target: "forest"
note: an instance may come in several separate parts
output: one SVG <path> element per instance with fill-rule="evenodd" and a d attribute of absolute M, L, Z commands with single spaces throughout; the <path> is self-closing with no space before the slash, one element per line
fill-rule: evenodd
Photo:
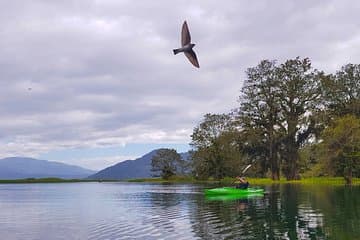
<path fill-rule="evenodd" d="M 208 113 L 204 115 L 199 124 L 195 127 L 191 136 L 191 174 L 198 179 L 219 179 L 237 176 L 247 164 L 252 164 L 251 169 L 246 174 L 250 176 L 278 180 L 283 176 L 288 180 L 295 180 L 305 177 L 334 176 L 341 176 L 345 178 L 347 184 L 351 184 L 353 177 L 360 177 L 360 64 L 346 64 L 334 74 L 330 74 L 312 67 L 310 58 L 296 58 L 279 63 L 275 60 L 262 60 L 257 66 L 248 68 L 238 100 L 238 107 L 227 113 Z"/>

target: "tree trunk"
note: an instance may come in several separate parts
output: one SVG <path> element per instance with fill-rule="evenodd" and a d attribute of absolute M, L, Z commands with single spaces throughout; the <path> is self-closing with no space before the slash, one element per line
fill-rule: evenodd
<path fill-rule="evenodd" d="M 288 122 L 288 135 L 286 143 L 285 141 L 286 157 L 285 155 L 286 161 L 286 172 L 284 173 L 288 181 L 289 180 L 299 180 L 298 163 L 299 156 L 298 151 L 298 146 L 296 141 L 296 137 L 297 127 L 296 129 L 297 120 L 293 117 L 292 116 Z"/>
<path fill-rule="evenodd" d="M 273 168 L 272 175 L 272 180 L 276 181 L 280 180 L 279 169 L 275 170 Z"/>
<path fill-rule="evenodd" d="M 280 171 L 277 159 L 276 157 L 272 156 L 272 158 L 270 160 L 271 176 L 272 180 L 280 180 Z"/>
<path fill-rule="evenodd" d="M 298 169 L 297 164 L 295 160 L 291 160 L 288 167 L 287 171 L 288 171 L 286 175 L 287 180 L 299 180 L 300 178 L 298 171 Z"/>
<path fill-rule="evenodd" d="M 344 177 L 346 185 L 352 185 L 352 169 L 351 167 L 347 167 L 346 171 L 345 169 L 345 173 Z"/>
<path fill-rule="evenodd" d="M 275 147 L 273 133 L 273 129 L 271 129 L 270 132 L 270 144 L 269 152 L 270 164 L 271 176 L 272 180 L 280 180 L 280 170 L 278 162 L 277 154 L 278 154 L 276 150 L 277 148 Z"/>
<path fill-rule="evenodd" d="M 288 143 L 286 161 L 286 165 L 284 174 L 285 174 L 287 180 L 298 180 L 300 179 L 298 167 L 298 161 L 299 157 L 297 148 L 295 143 Z"/>

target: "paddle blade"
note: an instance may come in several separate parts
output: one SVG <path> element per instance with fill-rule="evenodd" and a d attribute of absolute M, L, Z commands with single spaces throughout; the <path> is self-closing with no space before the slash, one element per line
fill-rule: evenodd
<path fill-rule="evenodd" d="M 241 172 L 244 173 L 253 165 L 250 164 Z"/>

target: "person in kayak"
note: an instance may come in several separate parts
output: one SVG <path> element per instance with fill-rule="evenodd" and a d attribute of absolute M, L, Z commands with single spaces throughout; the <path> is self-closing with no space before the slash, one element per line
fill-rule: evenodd
<path fill-rule="evenodd" d="M 239 184 L 235 187 L 238 189 L 247 189 L 249 186 L 249 182 L 245 179 L 247 178 L 243 177 L 237 176 L 236 178 L 239 182 Z"/>

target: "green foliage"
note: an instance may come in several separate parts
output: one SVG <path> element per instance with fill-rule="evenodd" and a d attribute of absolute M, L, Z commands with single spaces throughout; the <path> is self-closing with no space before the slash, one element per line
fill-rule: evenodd
<path fill-rule="evenodd" d="M 193 134 L 191 135 L 192 139 L 191 145 L 194 150 L 192 155 L 194 175 L 200 179 L 206 179 L 213 176 L 216 179 L 220 179 L 227 175 L 231 176 L 237 174 L 241 158 L 238 146 L 238 134 L 234 126 L 231 116 L 223 114 L 218 115 L 214 114 L 206 114 L 203 121 L 194 130 Z"/>
<path fill-rule="evenodd" d="M 280 175 L 279 170 L 279 161 L 277 152 L 279 147 L 279 136 L 276 130 L 280 118 L 279 97 L 279 85 L 275 61 L 263 60 L 257 67 L 247 69 L 247 78 L 239 98 L 241 105 L 235 114 L 241 127 L 242 143 L 242 151 L 251 159 L 260 161 L 260 175 L 264 176 L 268 168 L 271 168 L 272 179 L 279 179 Z"/>
<path fill-rule="evenodd" d="M 299 156 L 300 156 L 299 167 L 299 171 L 302 177 L 313 177 L 326 176 L 327 174 L 321 161 L 319 161 L 320 156 L 319 155 L 319 145 L 317 144 L 309 144 L 300 149 Z"/>
<path fill-rule="evenodd" d="M 320 80 L 324 74 L 312 69 L 310 60 L 308 58 L 302 59 L 297 58 L 292 60 L 288 60 L 278 68 L 278 74 L 280 81 L 280 103 L 281 113 L 283 120 L 280 126 L 283 133 L 283 141 L 281 153 L 283 163 L 283 172 L 288 180 L 293 180 L 299 177 L 299 149 L 311 136 L 317 132 L 317 126 L 315 114 L 318 112 L 322 102 L 321 97 Z"/>
<path fill-rule="evenodd" d="M 323 79 L 322 83 L 323 85 L 324 97 L 326 100 L 327 107 L 329 111 L 332 116 L 343 116 L 347 114 L 351 114 L 360 117 L 360 64 L 347 64 L 340 69 L 335 75 L 331 75 Z"/>
<path fill-rule="evenodd" d="M 331 126 L 324 130 L 322 137 L 323 137 L 322 147 L 322 151 L 324 159 L 324 162 L 326 162 L 329 170 L 336 176 L 344 176 L 344 177 L 348 184 L 351 184 L 353 176 L 360 176 L 360 119 L 352 115 L 346 115 L 346 116 L 336 119 Z"/>
<path fill-rule="evenodd" d="M 225 132 L 233 130 L 234 128 L 231 117 L 226 114 L 211 114 L 209 113 L 204 116 L 204 120 L 198 125 L 200 126 L 195 127 L 194 131 L 192 135 L 192 141 L 191 145 L 196 148 L 204 148 L 212 146 L 217 139 Z"/>
<path fill-rule="evenodd" d="M 180 155 L 173 149 L 159 149 L 156 154 L 155 154 L 151 160 L 151 164 L 152 168 L 151 171 L 156 172 L 160 172 L 160 176 L 165 179 L 167 179 L 176 174 L 177 171 L 184 165 Z"/>
<path fill-rule="evenodd" d="M 313 70 L 309 59 L 304 59 L 296 58 L 287 61 L 279 66 L 276 65 L 275 61 L 263 60 L 257 67 L 247 69 L 248 77 L 245 82 L 240 99 L 240 106 L 237 112 L 237 118 L 242 129 L 241 133 L 243 137 L 243 150 L 248 154 L 250 158 L 260 161 L 263 176 L 270 168 L 272 179 L 276 180 L 280 178 L 280 164 L 283 164 L 283 171 L 288 180 L 297 178 L 299 165 L 299 150 L 302 145 L 313 136 L 317 135 L 320 127 L 316 116 L 321 105 L 321 98 L 320 79 L 324 76 L 319 71 Z"/>
<path fill-rule="evenodd" d="M 325 176 L 345 176 L 351 180 L 352 174 L 359 176 L 359 167 L 355 166 L 360 155 L 357 149 L 358 143 L 349 144 L 349 142 L 357 141 L 355 136 L 351 141 L 341 141 L 335 150 L 331 150 L 329 146 L 325 146 L 332 137 L 338 137 L 342 134 L 347 135 L 346 129 L 338 129 L 339 133 L 335 134 L 334 125 L 330 125 L 335 118 L 351 114 L 359 119 L 360 113 L 360 65 L 350 64 L 345 65 L 334 75 L 327 75 L 322 72 L 312 68 L 311 61 L 307 58 L 302 59 L 298 57 L 277 65 L 275 61 L 263 60 L 258 65 L 247 70 L 247 75 L 239 98 L 240 106 L 229 114 L 206 114 L 203 121 L 195 128 L 192 136 L 193 158 L 193 168 L 195 177 L 205 179 L 211 177 L 218 179 L 239 174 L 242 167 L 249 163 L 256 163 L 252 169 L 253 176 L 260 177 L 269 176 L 274 180 L 279 180 L 281 176 L 285 176 L 287 180 L 294 180 L 302 176 L 308 177 Z M 320 133 L 328 126 L 324 134 Z"/>

